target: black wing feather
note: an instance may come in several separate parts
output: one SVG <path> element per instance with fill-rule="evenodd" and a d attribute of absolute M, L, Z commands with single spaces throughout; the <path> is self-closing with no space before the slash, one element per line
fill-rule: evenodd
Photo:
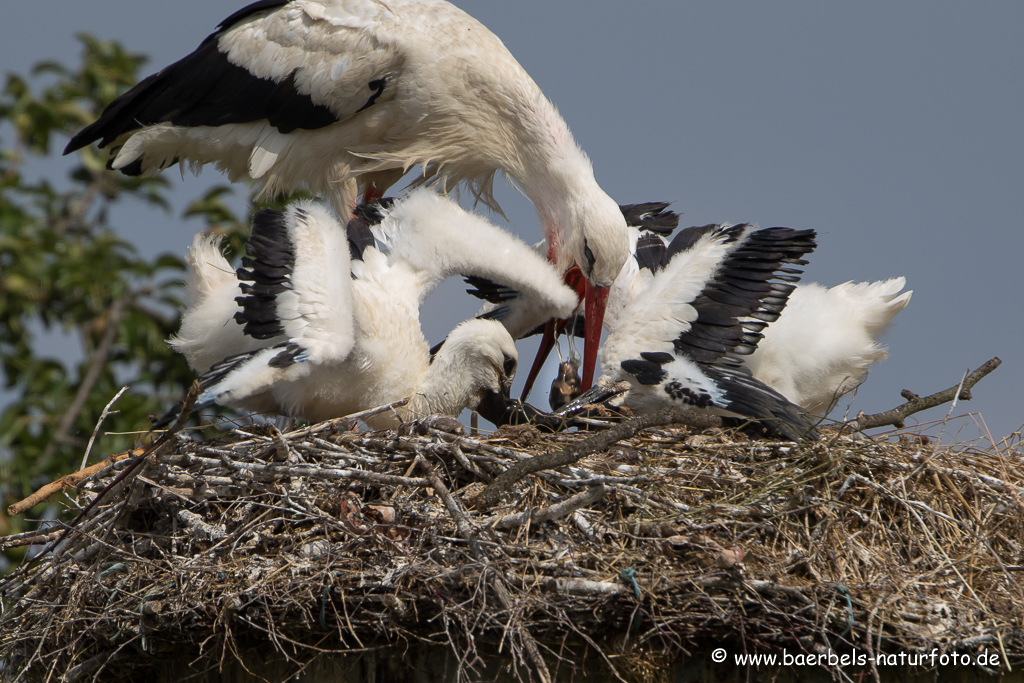
<path fill-rule="evenodd" d="M 471 288 L 465 291 L 475 297 L 489 302 L 495 304 L 502 303 L 520 296 L 520 292 L 513 288 L 502 285 L 484 277 L 476 276 L 467 276 L 463 279 Z"/>
<path fill-rule="evenodd" d="M 713 363 L 728 353 L 746 355 L 753 352 L 765 323 L 776 321 L 784 308 L 793 287 L 789 282 L 802 271 L 792 266 L 804 263 L 800 258 L 816 247 L 814 230 L 799 231 L 787 228 L 767 228 L 750 233 L 744 242 L 726 257 L 711 280 L 692 304 L 698 315 L 689 328 L 672 342 L 676 351 L 702 363 Z M 685 242 L 691 245 L 705 233 L 719 228 L 715 226 L 704 226 L 679 233 L 669 250 Z M 734 238 L 748 226 L 742 225 L 727 229 Z"/>
<path fill-rule="evenodd" d="M 122 135 L 148 125 L 167 123 L 180 126 L 211 126 L 267 120 L 283 134 L 300 129 L 313 130 L 333 124 L 339 120 L 327 106 L 315 103 L 310 95 L 300 93 L 296 88 L 294 70 L 281 82 L 256 77 L 245 68 L 231 63 L 218 47 L 219 37 L 236 24 L 263 11 L 275 9 L 288 4 L 288 0 L 260 0 L 232 14 L 190 54 L 145 79 L 113 101 L 97 120 L 72 137 L 63 153 L 67 154 L 99 140 L 99 147 L 106 147 Z M 127 173 L 141 171 L 141 163 L 134 163 L 122 169 Z M 382 90 L 367 84 L 367 97 L 374 98 Z"/>
<path fill-rule="evenodd" d="M 668 249 L 664 238 L 656 234 L 644 233 L 638 239 L 635 256 L 640 269 L 648 269 L 656 273 L 668 264 Z"/>
<path fill-rule="evenodd" d="M 751 376 L 747 370 L 742 367 L 718 364 L 713 366 L 702 365 L 702 368 L 723 392 L 723 408 L 739 414 L 759 421 L 772 432 L 789 440 L 798 441 L 804 438 L 817 439 L 818 433 L 810 416 L 805 411 L 765 384 Z"/>
<path fill-rule="evenodd" d="M 277 295 L 292 288 L 290 278 L 295 265 L 294 246 L 289 238 L 285 217 L 282 212 L 263 208 L 254 217 L 252 234 L 247 243 L 247 257 L 243 259 L 243 265 L 236 272 L 243 294 L 236 298 L 240 308 L 233 318 L 244 326 L 244 333 L 257 339 L 270 339 L 284 334 L 284 328 L 277 315 L 276 304 Z"/>
<path fill-rule="evenodd" d="M 620 211 L 622 212 L 628 226 L 656 233 L 665 237 L 669 236 L 678 226 L 679 220 L 679 214 L 667 210 L 669 202 L 649 202 L 640 204 L 620 205 Z"/>

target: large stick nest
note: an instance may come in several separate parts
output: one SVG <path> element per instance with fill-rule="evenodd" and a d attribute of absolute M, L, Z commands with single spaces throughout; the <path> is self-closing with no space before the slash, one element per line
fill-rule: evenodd
<path fill-rule="evenodd" d="M 345 432 L 326 424 L 282 434 L 272 427 L 237 429 L 218 443 L 172 435 L 90 509 L 52 553 L 5 581 L 0 662 L 34 680 L 137 680 L 174 662 L 179 676 L 234 665 L 267 676 L 266 661 L 279 660 L 290 674 L 319 656 L 379 648 L 400 655 L 422 645 L 447 648 L 459 674 L 473 678 L 500 649 L 513 676 L 546 680 L 586 660 L 626 678 L 642 678 L 687 655 L 705 655 L 713 642 L 740 652 L 774 651 L 959 652 L 995 651 L 1015 666 L 1024 660 L 1024 599 L 1020 579 L 1024 556 L 1024 475 L 1019 447 L 938 446 L 925 437 L 875 439 L 833 431 L 819 443 L 796 444 L 752 439 L 739 432 L 635 425 L 615 433 L 540 435 L 530 428 L 506 429 L 489 438 L 471 438 L 436 419 L 396 432 Z M 482 489 L 491 479 L 534 456 L 564 454 L 575 461 Z M 108 464 L 78 487 L 83 508 L 136 460 L 127 458 Z"/>

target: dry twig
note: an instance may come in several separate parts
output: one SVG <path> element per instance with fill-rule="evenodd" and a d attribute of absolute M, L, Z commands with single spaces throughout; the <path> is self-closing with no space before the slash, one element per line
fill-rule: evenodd
<path fill-rule="evenodd" d="M 1002 364 L 1000 358 L 993 358 L 988 361 L 971 373 L 961 382 L 947 389 L 922 398 L 906 390 L 902 394 L 907 403 L 885 412 L 871 415 L 861 415 L 846 424 L 856 430 L 863 430 L 886 426 L 903 428 L 905 419 L 909 416 L 952 401 L 972 399 L 971 389 L 982 379 Z"/>
<path fill-rule="evenodd" d="M 144 452 L 143 448 L 112 455 L 100 462 L 71 474 L 65 475 L 58 479 L 45 485 L 25 499 L 9 506 L 7 511 L 9 515 L 14 516 L 24 513 L 33 507 L 48 500 L 51 496 L 68 489 L 77 487 L 81 482 L 98 473 L 115 463 L 133 456 L 139 456 Z"/>

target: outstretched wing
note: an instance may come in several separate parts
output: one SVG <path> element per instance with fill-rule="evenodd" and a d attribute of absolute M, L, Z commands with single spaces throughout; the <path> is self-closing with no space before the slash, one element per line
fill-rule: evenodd
<path fill-rule="evenodd" d="M 714 275 L 691 305 L 698 317 L 672 341 L 676 350 L 701 363 L 715 363 L 726 354 L 748 355 L 753 352 L 766 325 L 778 319 L 802 271 L 799 267 L 807 263 L 801 257 L 815 248 L 814 230 L 799 231 L 788 228 L 770 228 L 751 231 L 747 225 L 737 238 L 738 245 L 731 250 Z"/>
<path fill-rule="evenodd" d="M 654 276 L 645 290 L 619 314 L 616 326 L 605 345 L 604 358 L 605 371 L 613 371 L 623 359 L 636 357 L 643 352 L 681 352 L 700 362 L 714 362 L 726 353 L 746 354 L 751 352 L 765 323 L 777 318 L 795 281 L 800 257 L 814 248 L 814 231 L 797 231 L 786 228 L 755 229 L 747 224 L 735 225 L 714 225 L 688 229 L 680 233 L 669 247 L 670 252 L 681 243 L 687 244 L 685 249 L 676 249 L 668 266 Z"/>
<path fill-rule="evenodd" d="M 316 366 L 346 358 L 354 345 L 349 241 L 346 233 L 325 208 L 311 201 L 294 203 L 284 212 L 262 209 L 255 217 L 243 264 L 236 272 L 243 295 L 236 298 L 240 307 L 234 318 L 249 336 L 267 343 L 262 349 L 226 358 L 202 378 L 206 389 L 201 399 L 230 402 L 267 390 L 276 382 L 291 381 L 309 374 Z"/>
<path fill-rule="evenodd" d="M 612 332 L 605 347 L 604 370 L 613 377 L 630 377 L 634 385 L 626 402 L 645 411 L 670 402 L 718 409 L 761 421 L 788 439 L 814 433 L 805 412 L 740 367 L 738 356 L 753 352 L 767 323 L 779 318 L 804 262 L 800 258 L 814 248 L 814 232 L 779 228 L 755 230 L 748 225 L 713 225 L 682 232 L 674 242 L 678 247 L 668 267 L 653 278 L 650 287 L 624 312 L 622 325 Z"/>
<path fill-rule="evenodd" d="M 564 284 L 557 271 L 542 255 L 516 237 L 476 215 L 465 211 L 455 202 L 428 189 L 417 189 L 393 205 L 382 222 L 373 229 L 381 248 L 391 261 L 403 261 L 422 275 L 421 303 L 446 277 L 463 276 L 474 289 L 473 293 L 490 302 L 480 314 L 484 317 L 499 320 L 514 338 L 521 337 L 541 323 L 556 317 L 567 317 L 578 304 L 576 293 Z"/>
<path fill-rule="evenodd" d="M 641 352 L 673 352 L 673 340 L 688 329 L 697 316 L 697 312 L 691 305 L 708 283 L 712 281 L 716 270 L 732 247 L 737 230 L 742 230 L 745 226 L 739 226 L 730 233 L 729 228 L 723 227 L 706 231 L 691 249 L 677 255 L 639 291 L 634 291 L 623 300 L 622 307 L 613 317 L 614 324 L 602 349 L 602 368 L 605 373 L 616 373 L 621 360 L 638 357 Z"/>

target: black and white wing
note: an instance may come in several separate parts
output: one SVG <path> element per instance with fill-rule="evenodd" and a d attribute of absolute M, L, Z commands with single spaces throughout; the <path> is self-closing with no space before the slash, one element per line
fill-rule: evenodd
<path fill-rule="evenodd" d="M 796 438 L 812 431 L 812 425 L 802 410 L 791 404 L 783 396 L 752 377 L 740 364 L 738 356 L 752 353 L 766 324 L 778 318 L 800 272 L 801 257 L 814 248 L 814 232 L 777 228 L 757 230 L 748 225 L 718 225 L 684 231 L 668 246 L 672 257 L 668 266 L 654 276 L 646 290 L 625 310 L 602 351 L 604 372 L 614 381 L 629 379 L 634 385 L 625 402 L 636 410 L 649 411 L 673 403 L 718 409 L 744 417 L 760 420 L 787 438 Z"/>
<path fill-rule="evenodd" d="M 98 120 L 70 139 L 65 154 L 97 141 L 111 150 L 109 166 L 131 175 L 151 174 L 182 161 L 195 166 L 214 162 L 234 180 L 246 175 L 263 181 L 268 192 L 287 191 L 308 187 L 314 194 L 331 193 L 331 183 L 345 179 L 356 159 L 343 153 L 362 144 L 362 126 L 342 133 L 336 126 L 369 109 L 393 101 L 403 59 L 400 39 L 387 30 L 394 22 L 386 4 L 369 0 L 324 3 L 305 0 L 259 0 L 227 17 L 192 53 L 140 82 L 108 106 Z M 333 145 L 341 154 L 324 153 L 325 145 Z"/>
<path fill-rule="evenodd" d="M 202 377 L 204 392 L 199 400 L 231 403 L 271 389 L 274 384 L 303 378 L 320 365 L 345 359 L 354 345 L 349 241 L 345 231 L 324 207 L 309 201 L 293 204 L 284 212 L 263 209 L 254 218 L 253 231 L 247 245 L 248 253 L 237 273 L 242 295 L 236 298 L 239 308 L 234 317 L 246 335 L 263 343 L 260 349 L 226 358 Z"/>

